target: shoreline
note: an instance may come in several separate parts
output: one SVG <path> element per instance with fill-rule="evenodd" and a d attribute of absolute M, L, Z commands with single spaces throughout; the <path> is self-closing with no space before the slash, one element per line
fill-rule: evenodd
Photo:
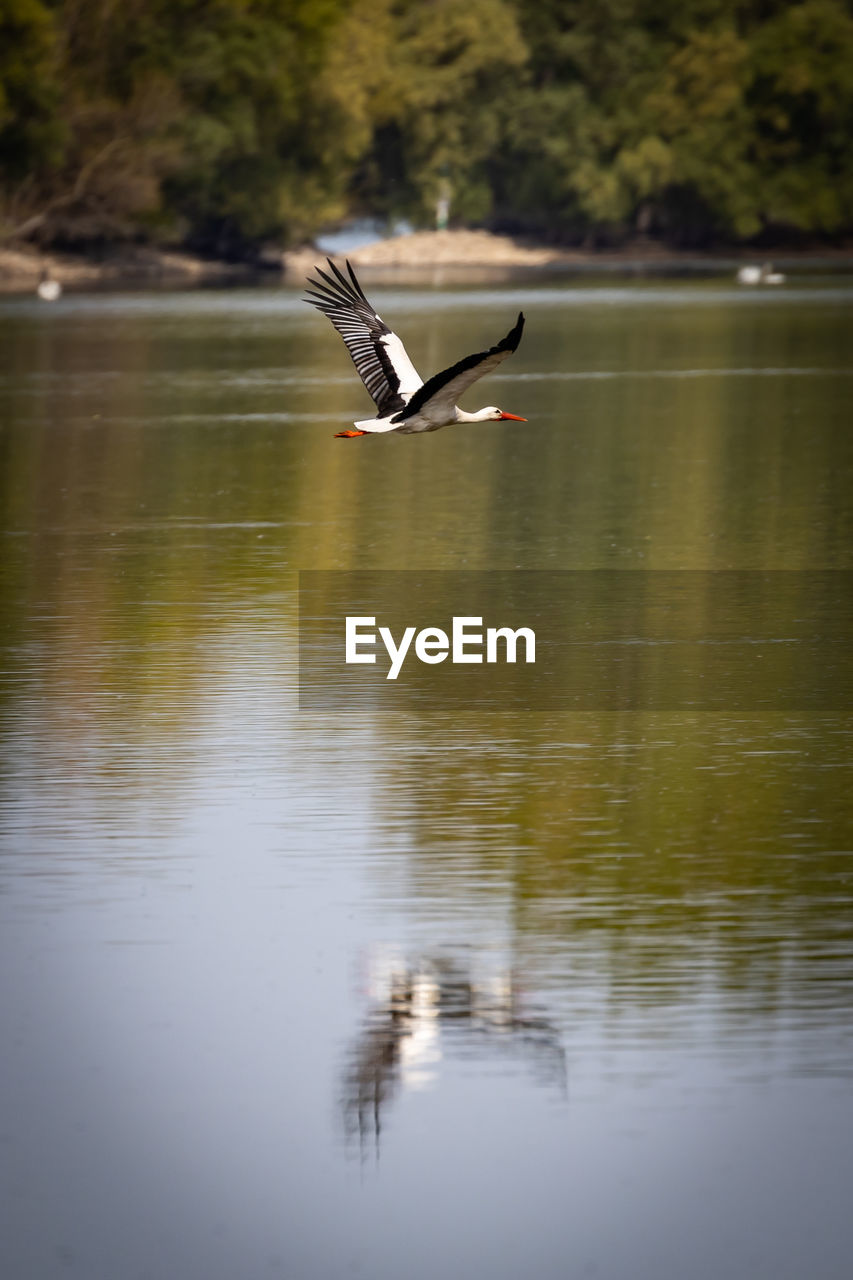
<path fill-rule="evenodd" d="M 618 249 L 597 251 L 559 248 L 481 231 L 454 230 L 422 231 L 364 245 L 334 256 L 339 262 L 346 256 L 364 275 L 400 279 L 471 282 L 509 278 L 522 272 L 554 271 L 568 274 L 685 275 L 734 273 L 741 265 L 769 260 L 786 270 L 853 271 L 853 246 L 834 250 L 781 249 L 776 253 L 744 249 L 683 251 L 640 239 Z M 0 293 L 33 293 L 44 270 L 65 287 L 76 289 L 101 286 L 190 287 L 302 280 L 328 256 L 322 250 L 311 247 L 266 254 L 259 264 L 242 264 L 202 258 L 181 251 L 137 248 L 114 251 L 103 256 L 42 253 L 30 248 L 0 248 Z"/>
<path fill-rule="evenodd" d="M 230 284 L 257 278 L 258 270 L 245 265 L 204 259 L 176 250 L 163 251 L 147 248 L 118 251 L 103 256 L 91 254 L 72 255 L 18 248 L 0 248 L 0 294 L 34 292 L 44 270 L 63 286 L 73 289 L 104 285 L 172 286 L 179 287 L 215 283 Z"/>
<path fill-rule="evenodd" d="M 621 248 L 606 250 L 587 250 L 555 247 L 483 231 L 452 230 L 448 231 L 423 231 L 372 243 L 332 257 L 340 261 L 346 256 L 359 271 L 378 276 L 391 271 L 398 280 L 402 273 L 449 271 L 461 279 L 486 271 L 514 272 L 543 270 L 567 273 L 684 274 L 736 272 L 741 265 L 772 260 L 774 264 L 790 269 L 813 267 L 840 271 L 853 269 L 853 246 L 835 250 L 780 249 L 777 253 L 752 249 L 677 250 L 640 237 Z M 286 275 L 303 275 L 327 257 L 320 249 L 301 249 L 281 255 Z"/>

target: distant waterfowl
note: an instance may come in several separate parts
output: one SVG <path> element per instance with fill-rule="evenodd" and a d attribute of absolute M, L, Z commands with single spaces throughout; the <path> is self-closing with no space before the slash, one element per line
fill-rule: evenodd
<path fill-rule="evenodd" d="M 737 279 L 740 284 L 747 285 L 778 285 L 785 282 L 786 277 L 783 273 L 774 271 L 771 263 L 766 263 L 760 266 L 751 264 L 743 266 L 737 271 Z"/>
<path fill-rule="evenodd" d="M 527 421 L 492 405 L 471 414 L 457 407 L 456 399 L 479 378 L 492 371 L 518 347 L 524 326 L 524 314 L 519 313 L 515 326 L 497 345 L 486 351 L 466 357 L 424 383 L 413 366 L 399 337 L 390 330 L 365 297 L 350 262 L 346 262 L 349 279 L 327 258 L 332 275 L 316 267 L 320 280 L 309 280 L 308 296 L 304 299 L 326 314 L 343 339 L 357 370 L 376 405 L 377 417 L 354 422 L 355 429 L 335 433 L 338 438 L 393 432 L 404 434 L 430 432 L 451 424 L 504 420 Z"/>
<path fill-rule="evenodd" d="M 59 281 L 53 277 L 48 269 L 44 269 L 41 273 L 40 279 L 36 290 L 37 296 L 44 301 L 52 302 L 58 299 L 62 292 L 62 287 Z"/>

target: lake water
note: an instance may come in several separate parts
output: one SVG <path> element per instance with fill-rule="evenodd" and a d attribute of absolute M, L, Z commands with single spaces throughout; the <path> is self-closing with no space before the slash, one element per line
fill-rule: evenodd
<path fill-rule="evenodd" d="M 0 862 L 1 1267 L 4 1277 L 187 1280 L 465 1277 L 626 1280 L 847 1280 L 853 1243 L 853 844 L 850 711 L 451 711 L 413 706 L 298 707 L 296 582 L 298 570 L 800 570 L 853 570 L 853 288 L 818 277 L 758 293 L 716 282 L 575 286 L 544 278 L 514 286 L 369 288 L 424 376 L 500 338 L 523 308 L 529 325 L 517 355 L 463 399 L 468 409 L 494 402 L 530 420 L 449 429 L 423 438 L 332 439 L 370 407 L 337 335 L 289 289 L 0 300 L 0 446 L 2 450 L 2 856 Z"/>

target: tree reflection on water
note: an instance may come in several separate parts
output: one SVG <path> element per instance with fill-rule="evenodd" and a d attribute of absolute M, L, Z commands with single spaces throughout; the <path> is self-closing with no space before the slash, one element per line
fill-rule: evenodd
<path fill-rule="evenodd" d="M 362 1154 L 372 1136 L 378 1154 L 384 1111 L 399 1090 L 420 1090 L 434 1085 L 445 1053 L 483 1057 L 509 1053 L 525 1060 L 539 1083 L 565 1093 L 567 1087 L 565 1053 L 555 1024 L 529 1004 L 516 975 L 509 967 L 481 971 L 476 958 L 437 952 L 407 960 L 388 952 L 374 956 L 370 966 L 370 1009 L 350 1052 L 343 1082 L 343 1104 L 347 1138 L 357 1137 Z"/>

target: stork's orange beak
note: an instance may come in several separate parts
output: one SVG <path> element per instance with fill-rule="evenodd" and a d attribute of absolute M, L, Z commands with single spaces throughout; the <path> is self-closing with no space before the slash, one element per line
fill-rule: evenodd
<path fill-rule="evenodd" d="M 527 419 L 507 412 L 501 412 L 501 420 L 513 420 L 525 422 L 527 421 Z"/>

